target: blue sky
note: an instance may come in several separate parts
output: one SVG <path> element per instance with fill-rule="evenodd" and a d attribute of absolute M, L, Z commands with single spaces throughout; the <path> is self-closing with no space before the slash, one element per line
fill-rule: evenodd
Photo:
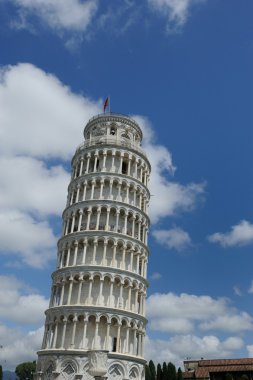
<path fill-rule="evenodd" d="M 50 276 L 55 267 L 56 243 L 60 233 L 61 213 L 65 205 L 71 158 L 77 145 L 82 142 L 83 127 L 89 118 L 102 111 L 103 100 L 111 94 L 111 111 L 132 115 L 140 122 L 146 136 L 143 146 L 149 155 L 153 169 L 151 185 L 152 200 L 150 210 L 152 225 L 150 229 L 149 290 L 147 304 L 149 323 L 146 342 L 146 357 L 159 361 L 170 360 L 178 364 L 185 358 L 247 357 L 253 355 L 253 290 L 252 259 L 253 234 L 252 201 L 253 180 L 252 171 L 253 29 L 252 23 L 253 5 L 250 0 L 121 0 L 117 1 L 45 0 L 0 0 L 0 161 L 0 248 L 1 270 L 0 309 L 0 358 L 5 368 L 12 369 L 20 362 L 32 359 L 42 340 L 44 318 L 43 311 L 47 308 L 51 282 Z"/>

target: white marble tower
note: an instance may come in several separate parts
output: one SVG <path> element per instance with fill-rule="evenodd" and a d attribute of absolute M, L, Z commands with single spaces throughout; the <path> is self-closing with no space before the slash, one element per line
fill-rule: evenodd
<path fill-rule="evenodd" d="M 147 236 L 149 221 L 147 212 L 150 195 L 147 187 L 150 174 L 150 164 L 141 148 L 142 132 L 135 120 L 123 115 L 110 113 L 106 113 L 93 117 L 87 124 L 84 130 L 85 141 L 78 147 L 72 160 L 72 176 L 68 189 L 67 205 L 63 213 L 63 232 L 58 244 L 57 268 L 52 275 L 52 288 L 50 304 L 46 312 L 45 331 L 41 350 L 39 351 L 36 376 L 37 380 L 56 380 L 92 379 L 94 375 L 107 376 L 109 380 L 135 379 L 140 380 L 144 378 L 144 366 L 143 349 L 146 323 L 145 310 L 147 263 L 148 259 Z"/>

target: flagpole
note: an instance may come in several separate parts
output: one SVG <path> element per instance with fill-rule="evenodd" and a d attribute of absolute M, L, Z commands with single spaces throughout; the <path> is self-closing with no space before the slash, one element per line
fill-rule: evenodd
<path fill-rule="evenodd" d="M 109 100 L 109 114 L 111 111 L 110 112 L 111 109 L 111 99 L 110 95 L 108 96 Z"/>

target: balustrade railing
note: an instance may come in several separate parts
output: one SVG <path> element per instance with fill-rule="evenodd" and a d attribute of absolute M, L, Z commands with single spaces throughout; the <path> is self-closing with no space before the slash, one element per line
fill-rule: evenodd
<path fill-rule="evenodd" d="M 118 138 L 113 136 L 97 136 L 99 137 L 94 137 L 90 139 L 85 140 L 84 142 L 77 147 L 76 152 L 77 153 L 82 150 L 89 147 L 93 146 L 97 146 L 106 144 L 111 145 L 117 145 L 136 150 L 144 156 L 146 157 L 146 155 L 142 148 L 140 147 L 136 144 L 127 139 L 122 137 Z"/>

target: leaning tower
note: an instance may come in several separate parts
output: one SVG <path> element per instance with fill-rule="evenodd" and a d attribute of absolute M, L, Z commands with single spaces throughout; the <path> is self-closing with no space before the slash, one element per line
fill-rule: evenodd
<path fill-rule="evenodd" d="M 84 141 L 77 149 L 72 160 L 72 175 L 68 190 L 67 204 L 62 216 L 63 220 L 62 235 L 58 243 L 57 267 L 52 276 L 52 288 L 49 308 L 46 311 L 45 331 L 41 349 L 38 353 L 36 380 L 72 380 L 77 379 L 90 380 L 97 376 L 104 376 L 111 380 L 135 379 L 140 380 L 144 378 L 144 366 L 143 349 L 146 323 L 145 312 L 145 303 L 147 284 L 147 264 L 148 258 L 147 235 L 149 224 L 147 212 L 150 197 L 148 186 L 151 165 L 141 147 L 142 131 L 134 120 L 124 115 L 108 113 L 93 117 L 84 128 Z"/>

